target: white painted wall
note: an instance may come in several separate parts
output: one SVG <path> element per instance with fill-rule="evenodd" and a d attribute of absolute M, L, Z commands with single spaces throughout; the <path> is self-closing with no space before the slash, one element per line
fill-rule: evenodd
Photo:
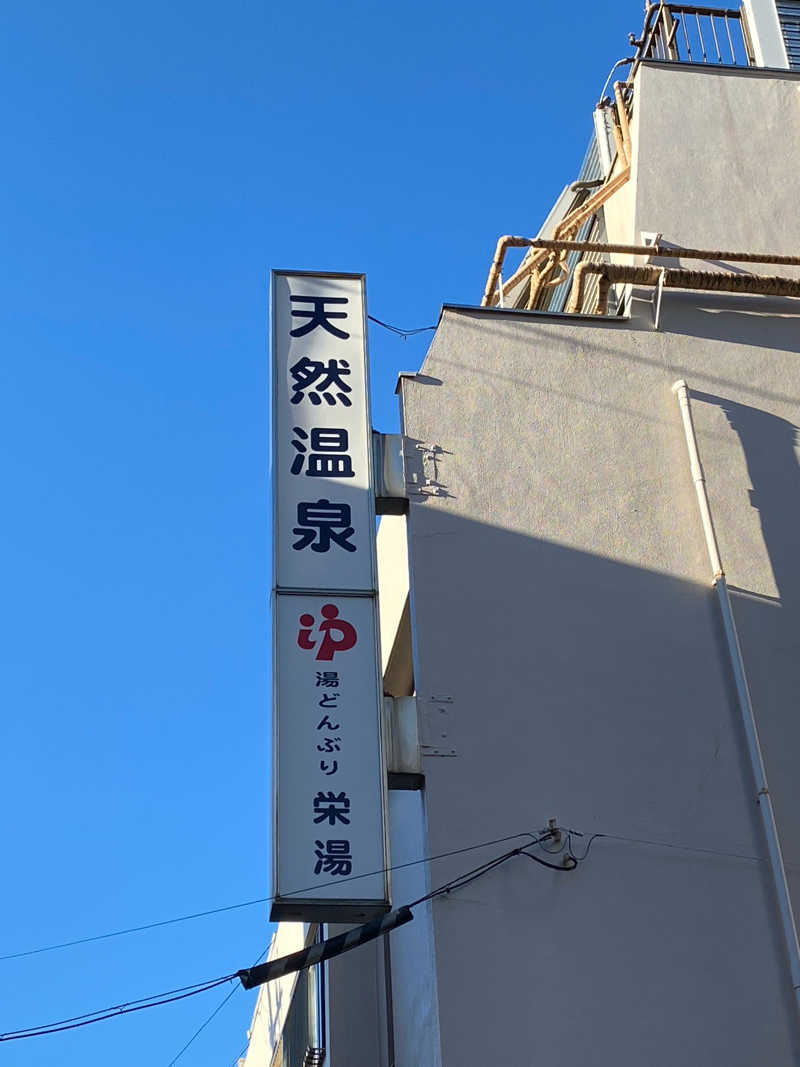
<path fill-rule="evenodd" d="M 788 68 L 788 61 L 776 7 L 775 0 L 742 0 L 743 7 L 757 65 L 763 67 Z"/>
<path fill-rule="evenodd" d="M 298 974 L 290 974 L 259 987 L 255 1008 L 248 1034 L 249 1044 L 246 1054 L 239 1062 L 240 1067 L 269 1067 L 285 1024 Z M 305 944 L 307 924 L 282 922 L 278 925 L 272 938 L 267 959 L 272 960 L 301 950 Z"/>

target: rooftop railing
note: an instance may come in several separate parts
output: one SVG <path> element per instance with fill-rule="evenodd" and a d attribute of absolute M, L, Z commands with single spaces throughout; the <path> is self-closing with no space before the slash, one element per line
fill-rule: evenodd
<path fill-rule="evenodd" d="M 752 66 L 755 62 L 747 31 L 747 27 L 741 9 L 729 9 L 685 4 L 667 3 L 662 1 L 648 6 L 641 36 L 638 40 L 630 34 L 630 43 L 637 48 L 635 67 L 643 60 L 656 60 L 734 66 Z"/>

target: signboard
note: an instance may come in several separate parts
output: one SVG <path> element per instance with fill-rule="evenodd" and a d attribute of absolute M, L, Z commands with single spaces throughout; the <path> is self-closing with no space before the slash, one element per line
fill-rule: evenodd
<path fill-rule="evenodd" d="M 272 920 L 343 921 L 366 919 L 389 909 L 385 823 L 385 774 L 380 733 L 382 704 L 375 571 L 375 527 L 363 276 L 272 272 L 272 479 L 274 499 L 273 665 L 274 895 Z"/>

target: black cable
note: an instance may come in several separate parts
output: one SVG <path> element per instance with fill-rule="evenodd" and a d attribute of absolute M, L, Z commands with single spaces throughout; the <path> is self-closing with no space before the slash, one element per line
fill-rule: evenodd
<path fill-rule="evenodd" d="M 174 1065 L 188 1049 L 199 1035 L 238 990 L 241 986 L 235 985 L 226 995 L 213 1011 L 193 1034 L 187 1042 L 170 1062 L 167 1067 L 174 1067 Z"/>
<path fill-rule="evenodd" d="M 435 331 L 436 327 L 435 325 L 412 329 L 410 330 L 405 330 L 382 321 L 369 314 L 367 318 L 372 322 L 405 339 L 405 338 L 429 331 Z"/>
<path fill-rule="evenodd" d="M 573 856 L 566 857 L 572 860 L 572 866 L 566 866 L 563 864 L 553 864 L 524 850 L 520 850 L 520 854 L 525 856 L 535 862 L 547 868 L 558 871 L 570 871 L 575 869 L 578 865 L 578 860 Z"/>
<path fill-rule="evenodd" d="M 59 1021 L 0 1034 L 0 1042 L 46 1035 L 76 1029 L 119 1016 L 171 1003 L 209 991 L 247 972 L 238 971 L 216 979 L 172 990 Z M 579 864 L 573 855 L 573 867 L 566 867 L 552 864 L 526 851 L 553 837 L 556 831 L 549 830 L 537 837 L 529 833 L 512 835 L 512 837 L 528 836 L 535 838 L 530 844 L 510 850 L 452 879 L 398 911 L 409 913 L 404 922 L 411 918 L 410 909 L 437 896 L 462 888 L 515 856 L 523 855 L 546 867 L 559 871 L 574 870 Z M 194 1033 L 167 1067 L 172 1067 L 205 1028 L 231 998 L 238 987 L 234 987 Z M 458 854 L 485 846 L 481 845 L 440 854 L 436 858 Z M 350 938 L 356 931 L 351 931 L 339 938 Z M 264 951 L 252 967 L 256 966 L 266 954 Z M 399 866 L 406 866 L 427 861 L 420 860 Z"/>
<path fill-rule="evenodd" d="M 58 950 L 79 945 L 162 927 L 195 919 L 269 902 L 275 899 L 272 895 L 234 904 L 175 917 L 97 935 L 93 935 L 65 942 L 7 954 L 0 956 L 0 962 Z M 400 864 L 362 874 L 341 877 L 289 892 L 286 896 L 298 895 L 316 888 L 323 888 L 402 869 L 423 863 L 430 862 L 523 837 L 535 837 L 529 832 L 522 832 L 497 839 Z"/>
<path fill-rule="evenodd" d="M 176 995 L 157 994 L 139 1001 L 135 1001 L 64 1020 L 58 1023 L 46 1024 L 0 1034 L 0 1042 L 39 1036 L 80 1028 L 118 1016 L 133 1013 L 185 999 L 211 990 L 237 977 L 235 972 L 198 987 L 183 987 L 190 990 Z"/>
<path fill-rule="evenodd" d="M 193 1043 L 198 1036 L 221 1010 L 234 994 L 241 986 L 235 985 L 199 1027 L 194 1032 L 187 1042 L 170 1062 L 166 1067 L 173 1067 Z M 252 966 L 256 966 L 267 954 L 268 948 L 262 952 Z M 248 1046 L 244 1046 L 246 1051 Z"/>

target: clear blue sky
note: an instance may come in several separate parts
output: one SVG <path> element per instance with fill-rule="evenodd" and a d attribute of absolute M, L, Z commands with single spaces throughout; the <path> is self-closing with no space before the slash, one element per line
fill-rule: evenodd
<path fill-rule="evenodd" d="M 527 3 L 283 4 L 250 1 L 41 2 L 7 5 L 2 18 L 3 140 L 2 373 L 0 394 L 3 594 L 1 620 L 3 876 L 0 880 L 0 955 L 268 894 L 269 755 L 266 281 L 269 267 L 365 271 L 370 313 L 406 328 L 435 323 L 442 302 L 478 303 L 496 239 L 502 232 L 534 233 L 563 184 L 574 179 L 589 135 L 591 110 L 613 61 L 628 53 L 626 33 L 641 26 L 641 0 L 616 5 Z M 48 1021 L 230 972 L 253 961 L 269 938 L 266 905 L 136 935 L 0 963 L 0 1032 Z M 0 1052 L 14 1066 L 165 1067 L 221 998 L 216 990 L 199 998 L 69 1033 L 5 1045 Z M 397 371 L 419 367 L 430 335 L 406 342 L 375 328 L 370 336 L 375 428 L 397 429 L 394 387 Z M 254 995 L 238 992 L 179 1062 L 187 1067 L 228 1067 L 243 1046 Z"/>

